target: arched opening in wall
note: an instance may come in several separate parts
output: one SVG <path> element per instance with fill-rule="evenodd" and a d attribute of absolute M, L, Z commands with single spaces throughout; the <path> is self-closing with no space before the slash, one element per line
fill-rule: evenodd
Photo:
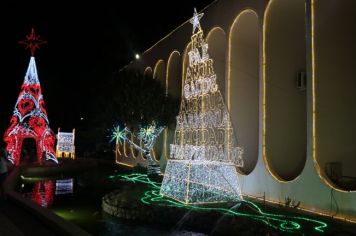
<path fill-rule="evenodd" d="M 306 76 L 305 78 L 306 64 L 305 16 L 305 0 L 271 0 L 268 5 L 265 11 L 263 31 L 263 129 L 263 155 L 266 166 L 271 175 L 279 181 L 290 181 L 297 178 L 303 170 L 306 161 L 307 135 Z"/>
<path fill-rule="evenodd" d="M 155 66 L 153 74 L 153 78 L 159 81 L 160 81 L 161 84 L 163 89 L 166 90 L 166 66 L 164 61 L 159 59 Z M 154 146 L 154 150 L 156 155 L 156 159 L 159 160 L 161 157 L 163 153 L 164 137 L 164 132 L 162 132 L 157 139 L 155 144 Z"/>
<path fill-rule="evenodd" d="M 37 161 L 37 144 L 35 139 L 33 138 L 26 138 L 22 140 L 21 154 L 21 158 L 20 163 L 30 164 L 32 163 L 36 163 Z"/>
<path fill-rule="evenodd" d="M 189 64 L 189 58 L 188 53 L 191 49 L 191 42 L 189 42 L 185 48 L 182 59 L 182 77 L 181 92 L 182 90 L 181 96 L 183 95 L 184 91 L 184 83 L 186 75 L 187 68 Z"/>
<path fill-rule="evenodd" d="M 151 67 L 146 67 L 144 71 L 144 77 L 153 77 L 153 72 Z"/>
<path fill-rule="evenodd" d="M 313 120 L 315 125 L 313 136 L 314 159 L 317 171 L 321 178 L 330 186 L 341 191 L 356 191 L 356 174 L 355 170 L 356 162 L 356 147 L 355 143 L 356 123 L 356 108 L 355 104 L 356 96 L 356 73 L 355 75 L 356 62 L 355 58 L 356 52 L 356 31 L 354 25 L 356 21 L 356 1 L 351 0 L 337 1 L 314 1 L 314 8 L 312 8 L 312 23 L 314 31 L 314 38 L 312 38 L 313 62 L 314 67 L 312 71 L 313 77 L 313 94 L 315 101 L 313 105 Z"/>
<path fill-rule="evenodd" d="M 172 96 L 178 98 L 182 97 L 181 96 L 182 90 L 181 92 L 182 84 L 182 72 L 181 57 L 179 52 L 175 50 L 170 55 L 167 65 L 167 93 Z M 164 149 L 164 153 L 166 158 L 169 158 L 170 148 L 170 144 L 174 143 L 173 142 L 175 128 L 175 124 L 173 127 L 168 128 L 164 130 L 164 143 L 165 141 Z"/>
<path fill-rule="evenodd" d="M 155 66 L 153 74 L 153 78 L 159 81 L 163 87 L 164 89 L 166 86 L 166 69 L 165 62 L 162 60 L 158 60 L 158 61 Z"/>
<path fill-rule="evenodd" d="M 225 89 L 226 91 L 225 84 L 225 72 L 226 50 L 226 37 L 225 33 L 223 29 L 219 27 L 214 27 L 216 28 L 211 29 L 207 35 L 206 40 L 208 44 L 208 52 L 210 57 L 213 61 L 213 65 L 214 71 L 217 77 L 217 83 L 221 93 L 225 99 Z"/>
<path fill-rule="evenodd" d="M 229 61 L 227 93 L 228 98 L 227 102 L 231 116 L 231 119 L 238 143 L 238 145 L 244 148 L 243 161 L 244 159 L 244 167 L 239 169 L 243 174 L 250 174 L 256 165 L 258 158 L 259 128 L 259 23 L 257 14 L 251 10 L 245 10 L 238 15 L 231 26 L 229 36 Z"/>
<path fill-rule="evenodd" d="M 181 66 L 181 60 L 180 53 L 177 51 L 173 51 L 170 55 L 167 65 L 167 85 L 168 83 L 167 89 L 167 93 L 175 97 L 180 98 L 181 94 L 182 75 Z"/>

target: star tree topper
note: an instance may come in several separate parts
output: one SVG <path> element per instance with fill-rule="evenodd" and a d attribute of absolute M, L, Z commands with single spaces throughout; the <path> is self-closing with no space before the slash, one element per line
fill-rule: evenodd
<path fill-rule="evenodd" d="M 30 49 L 31 53 L 31 56 L 34 56 L 35 50 L 40 48 L 40 45 L 45 44 L 48 42 L 44 40 L 42 40 L 40 35 L 37 36 L 35 33 L 35 31 L 33 27 L 29 35 L 26 35 L 26 40 L 20 41 L 19 40 L 19 44 L 22 44 L 26 46 L 26 48 Z"/>
<path fill-rule="evenodd" d="M 200 24 L 200 22 L 199 22 L 202 17 L 203 17 L 204 13 L 202 13 L 198 14 L 196 10 L 196 8 L 194 8 L 194 14 L 192 18 L 190 19 L 190 23 L 193 24 L 193 35 L 195 31 L 198 27 L 198 30 L 202 30 Z"/>

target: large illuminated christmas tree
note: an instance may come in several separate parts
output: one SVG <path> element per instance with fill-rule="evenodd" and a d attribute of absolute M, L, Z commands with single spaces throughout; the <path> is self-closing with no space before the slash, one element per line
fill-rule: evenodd
<path fill-rule="evenodd" d="M 39 45 L 46 43 L 40 37 L 35 35 L 34 29 L 32 29 L 31 34 L 26 36 L 26 40 L 19 42 L 26 45 L 26 48 L 30 49 L 31 53 L 31 57 L 22 87 L 14 109 L 13 115 L 10 122 L 10 125 L 4 135 L 4 140 L 6 144 L 7 157 L 13 164 L 18 165 L 20 164 L 22 145 L 23 139 L 34 139 L 36 143 L 38 163 L 42 163 L 43 159 L 57 162 L 54 149 L 55 139 L 54 133 L 50 128 L 44 101 L 39 80 L 34 56 L 35 50 L 39 48 Z"/>
<path fill-rule="evenodd" d="M 193 24 L 193 33 L 191 39 L 191 49 L 188 54 L 189 62 L 184 83 L 184 95 L 182 99 L 175 132 L 174 144 L 170 144 L 170 154 L 161 188 L 161 194 L 187 204 L 194 203 L 209 203 L 235 201 L 241 200 L 241 194 L 236 167 L 243 167 L 242 149 L 237 146 L 229 113 L 217 84 L 213 66 L 213 61 L 208 54 L 208 45 L 205 40 L 199 21 L 203 14 L 197 14 L 195 9 L 193 18 L 189 21 Z"/>

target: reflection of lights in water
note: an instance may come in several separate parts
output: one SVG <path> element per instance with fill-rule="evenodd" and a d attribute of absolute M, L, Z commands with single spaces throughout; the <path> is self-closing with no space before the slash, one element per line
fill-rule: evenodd
<path fill-rule="evenodd" d="M 48 208 L 48 207 L 52 206 L 54 199 L 54 195 L 57 195 L 72 194 L 73 192 L 74 181 L 72 177 L 71 179 L 57 180 L 39 181 L 34 183 L 34 186 L 31 192 L 27 193 L 24 193 L 24 196 L 30 198 L 36 203 L 41 206 L 44 207 Z M 21 184 L 22 188 L 26 189 L 26 188 L 25 184 Z"/>
<path fill-rule="evenodd" d="M 279 214 L 275 214 L 264 212 L 256 203 L 242 199 L 241 203 L 252 210 L 252 212 L 244 210 L 238 211 L 235 209 L 229 208 L 215 207 L 211 205 L 187 205 L 165 197 L 160 194 L 160 183 L 152 181 L 145 174 L 141 174 L 133 173 L 135 174 L 110 176 L 109 178 L 113 180 L 118 179 L 128 181 L 135 183 L 139 182 L 144 183 L 150 186 L 149 190 L 145 192 L 143 197 L 141 198 L 141 202 L 148 205 L 152 204 L 165 207 L 172 207 L 183 208 L 191 210 L 196 210 L 209 212 L 214 211 L 234 217 L 242 217 L 261 222 L 275 229 L 287 232 L 297 232 L 301 233 L 309 224 L 317 232 L 324 232 L 324 231 L 328 225 L 321 221 L 310 218 L 295 215 Z"/>
<path fill-rule="evenodd" d="M 73 194 L 73 178 L 70 179 L 56 180 L 56 186 L 55 195 L 56 195 Z"/>
<path fill-rule="evenodd" d="M 37 203 L 37 204 L 47 208 L 51 206 L 53 204 L 54 190 L 54 182 L 55 181 L 52 180 L 48 181 L 36 182 L 34 187 L 32 196 L 32 200 Z"/>
<path fill-rule="evenodd" d="M 142 225 L 138 224 L 134 225 L 135 226 L 123 224 L 114 219 L 111 219 L 107 218 L 104 222 L 105 229 L 103 235 L 141 235 L 150 236 L 155 235 L 153 236 L 159 235 L 180 236 L 206 236 L 206 234 L 193 232 L 191 231 L 183 231 L 177 230 L 169 231 L 169 235 L 165 229 L 153 228 L 148 225 Z"/>

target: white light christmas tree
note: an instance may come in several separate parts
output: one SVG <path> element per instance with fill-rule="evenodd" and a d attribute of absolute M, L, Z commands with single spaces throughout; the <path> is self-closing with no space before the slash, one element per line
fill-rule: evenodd
<path fill-rule="evenodd" d="M 199 21 L 203 14 L 198 14 L 194 8 L 194 16 L 190 21 L 193 25 L 193 34 L 191 38 L 192 47 L 189 53 L 189 63 L 184 84 L 184 96 L 182 100 L 175 133 L 174 144 L 170 144 L 170 157 L 168 161 L 160 193 L 166 196 L 187 204 L 211 203 L 235 201 L 241 200 L 241 194 L 236 167 L 243 167 L 242 148 L 238 147 L 235 138 L 230 116 L 216 81 L 216 75 L 213 69 L 213 60 L 208 57 L 208 45 L 205 41 Z"/>

